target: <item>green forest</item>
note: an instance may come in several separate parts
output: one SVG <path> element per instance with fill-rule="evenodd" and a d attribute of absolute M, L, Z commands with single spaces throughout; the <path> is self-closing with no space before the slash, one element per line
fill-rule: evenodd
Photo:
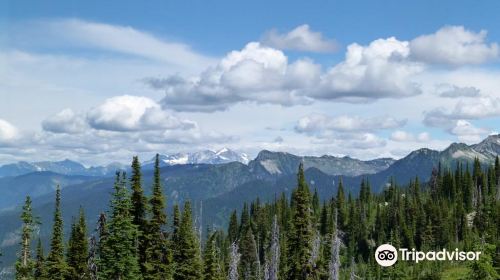
<path fill-rule="evenodd" d="M 473 164 L 459 163 L 451 167 L 435 166 L 429 182 L 421 182 L 417 176 L 408 186 L 398 186 L 396 182 L 389 183 L 380 194 L 372 192 L 370 182 L 363 180 L 359 193 L 350 193 L 339 179 L 336 197 L 321 197 L 309 187 L 301 164 L 297 173 L 297 183 L 290 197 L 278 193 L 273 201 L 250 201 L 230 216 L 227 229 L 209 228 L 203 232 L 195 226 L 191 202 L 187 201 L 182 205 L 174 205 L 172 213 L 168 213 L 160 175 L 159 160 L 157 155 L 152 186 L 144 186 L 139 158 L 133 157 L 131 174 L 117 172 L 108 211 L 91 224 L 87 224 L 84 209 L 71 221 L 62 221 L 60 188 L 56 192 L 50 248 L 43 248 L 41 240 L 35 240 L 38 223 L 30 197 L 26 198 L 21 217 L 22 235 L 16 265 L 16 279 L 75 279 L 150 280 L 157 279 L 200 280 L 243 279 L 247 280 L 308 279 L 500 279 L 500 165 L 498 156 L 494 165 L 483 165 L 476 159 Z M 422 251 L 448 249 L 482 251 L 480 261 L 427 261 L 419 262 L 399 261 L 391 267 L 381 267 L 375 262 L 374 254 L 377 247 L 385 242 L 401 248 L 415 248 Z M 63 223 L 71 222 L 71 234 L 64 236 Z M 151 188 L 151 195 L 145 195 L 145 187 Z"/>

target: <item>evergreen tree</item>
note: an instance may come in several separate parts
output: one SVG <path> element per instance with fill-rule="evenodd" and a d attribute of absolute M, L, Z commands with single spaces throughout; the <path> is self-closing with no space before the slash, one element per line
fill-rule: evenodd
<path fill-rule="evenodd" d="M 131 214 L 132 205 L 126 187 L 125 174 L 117 173 L 115 183 L 113 197 L 110 204 L 110 213 L 111 219 L 106 225 L 106 233 L 103 245 L 100 252 L 99 269 L 99 278 L 113 280 L 134 280 L 141 279 L 140 270 L 138 260 L 138 248 L 137 244 L 138 232 L 137 228 L 133 223 L 133 218 Z"/>
<path fill-rule="evenodd" d="M 291 233 L 289 237 L 289 270 L 288 274 L 289 279 L 305 280 L 309 278 L 312 271 L 310 260 L 312 252 L 312 240 L 313 236 L 311 224 L 311 201 L 309 188 L 306 183 L 303 167 L 301 162 L 297 176 L 298 182 L 298 186 L 295 190 L 292 196 L 292 205 L 294 205 L 292 221 L 292 226 Z"/>
<path fill-rule="evenodd" d="M 68 272 L 70 279 L 90 279 L 90 276 L 88 268 L 87 260 L 89 253 L 87 235 L 87 230 L 84 211 L 81 207 L 79 216 L 78 223 L 73 223 L 71 230 L 70 238 L 68 244 L 67 256 Z"/>
<path fill-rule="evenodd" d="M 153 185 L 152 190 L 152 196 L 149 202 L 151 210 L 152 216 L 148 226 L 147 235 L 146 262 L 144 265 L 146 270 L 144 275 L 144 279 L 165 279 L 170 278 L 171 253 L 168 247 L 168 240 L 165 235 L 164 230 L 167 220 L 165 209 L 165 198 L 162 191 L 159 162 L 159 156 L 157 153 L 155 160 Z"/>
<path fill-rule="evenodd" d="M 203 260 L 204 260 L 204 280 L 223 280 L 224 276 L 222 272 L 222 267 L 221 265 L 217 246 L 216 245 L 216 241 L 217 233 L 215 232 L 209 235 L 209 237 L 206 243 Z"/>
<path fill-rule="evenodd" d="M 174 279 L 179 280 L 199 280 L 202 276 L 202 266 L 197 237 L 193 227 L 192 215 L 190 202 L 185 202 L 185 203 L 177 241 L 178 250 L 174 256 L 175 268 Z"/>
<path fill-rule="evenodd" d="M 238 236 L 238 221 L 237 214 L 236 210 L 232 212 L 229 223 L 228 230 L 228 239 L 230 243 L 234 242 L 237 240 Z"/>
<path fill-rule="evenodd" d="M 39 280 L 48 280 L 47 273 L 45 265 L 45 257 L 44 255 L 42 243 L 40 238 L 39 237 L 37 244 L 36 254 L 36 258 L 34 266 L 34 278 L 32 279 Z"/>
<path fill-rule="evenodd" d="M 131 198 L 132 206 L 131 213 L 133 217 L 133 224 L 136 225 L 139 233 L 139 240 L 138 238 L 139 246 L 138 251 L 139 261 L 141 265 L 141 271 L 144 275 L 147 272 L 145 264 L 148 263 L 146 254 L 146 250 L 148 246 L 147 242 L 148 226 L 146 214 L 147 214 L 147 204 L 148 202 L 143 190 L 142 185 L 142 178 L 141 167 L 138 156 L 134 156 L 132 161 L 131 168 L 131 173 L 130 182 L 132 191 Z"/>
<path fill-rule="evenodd" d="M 47 272 L 51 279 L 58 280 L 64 280 L 67 275 L 68 268 L 64 256 L 64 244 L 63 227 L 63 223 L 61 209 L 61 191 L 59 186 L 57 185 L 56 194 L 54 217 L 53 221 L 54 221 L 52 232 L 51 243 L 50 251 L 47 258 Z"/>
<path fill-rule="evenodd" d="M 16 263 L 16 279 L 22 279 L 24 280 L 33 279 L 33 274 L 34 262 L 31 256 L 31 250 L 30 248 L 33 231 L 36 224 L 32 211 L 32 205 L 31 198 L 27 195 L 21 216 L 21 219 L 23 222 L 21 240 L 20 244 L 21 246 L 21 250 L 18 261 Z"/>

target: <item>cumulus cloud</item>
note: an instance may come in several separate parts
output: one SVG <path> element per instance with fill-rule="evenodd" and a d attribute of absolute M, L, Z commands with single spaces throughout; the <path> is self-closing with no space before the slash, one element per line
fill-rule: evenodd
<path fill-rule="evenodd" d="M 174 76 L 164 79 L 147 79 L 146 83 L 155 88 L 163 88 L 166 92 L 162 105 L 166 108 L 181 111 L 210 111 L 225 110 L 231 105 L 241 102 L 248 101 L 259 103 L 281 104 L 287 106 L 298 104 L 306 104 L 311 101 L 307 98 L 297 94 L 295 87 L 313 84 L 321 70 L 319 66 L 308 60 L 299 60 L 289 65 L 286 56 L 279 50 L 263 46 L 259 43 L 253 42 L 248 44 L 240 51 L 233 51 L 228 54 L 214 67 L 209 68 L 198 77 L 188 78 L 182 78 L 178 76 Z"/>
<path fill-rule="evenodd" d="M 454 135 L 458 136 L 459 140 L 466 143 L 476 143 L 482 140 L 484 136 L 488 135 L 491 131 L 487 129 L 475 127 L 473 124 L 468 121 L 464 120 L 457 120 L 452 128 L 450 129 L 450 133 L 454 134 Z"/>
<path fill-rule="evenodd" d="M 13 125 L 5 120 L 1 119 L 0 120 L 0 143 L 6 143 L 10 142 L 14 140 L 19 137 L 19 132 L 17 128 Z"/>
<path fill-rule="evenodd" d="M 319 99 L 342 99 L 346 101 L 368 101 L 386 97 L 397 98 L 413 96 L 421 93 L 420 85 L 412 80 L 413 76 L 423 71 L 425 67 L 421 64 L 407 60 L 410 54 L 409 44 L 405 41 L 400 41 L 393 37 L 386 39 L 379 39 L 372 42 L 367 46 L 362 46 L 355 43 L 348 46 L 345 60 L 331 68 L 328 72 L 321 77 L 321 81 L 318 87 L 312 92 L 312 96 Z"/>
<path fill-rule="evenodd" d="M 402 120 L 391 117 L 383 116 L 385 117 L 363 118 L 356 116 L 343 116 L 331 117 L 320 114 L 313 114 L 302 118 L 298 121 L 295 127 L 295 130 L 300 133 L 305 133 L 311 135 L 322 135 L 337 132 L 362 132 L 375 131 L 385 129 L 389 129 L 401 127 L 406 124 L 406 120 Z"/>
<path fill-rule="evenodd" d="M 426 132 L 422 132 L 416 135 L 412 133 L 405 131 L 399 130 L 395 130 L 397 131 L 392 132 L 390 138 L 392 140 L 398 142 L 426 142 L 430 141 L 430 134 Z"/>
<path fill-rule="evenodd" d="M 429 63 L 445 64 L 452 65 L 479 64 L 490 61 L 498 57 L 499 52 L 497 43 L 487 44 L 486 39 L 487 33 L 484 29 L 479 32 L 474 32 L 466 29 L 462 26 L 446 26 L 431 34 L 419 36 L 410 42 L 411 54 L 415 59 Z"/>
<path fill-rule="evenodd" d="M 82 115 L 74 113 L 71 109 L 67 108 L 58 113 L 54 115 L 50 116 L 42 122 L 42 128 L 46 131 L 57 133 L 68 133 L 72 134 L 77 133 L 81 133 L 88 129 L 88 126 L 85 119 Z"/>
<path fill-rule="evenodd" d="M 488 97 L 484 97 L 471 100 L 460 100 L 451 111 L 444 108 L 436 108 L 424 113 L 424 124 L 429 125 L 427 126 L 450 128 L 458 120 L 472 120 L 500 116 L 500 98 Z"/>
<path fill-rule="evenodd" d="M 292 50 L 316 52 L 333 52 L 338 49 L 338 45 L 335 40 L 324 38 L 320 32 L 311 31 L 309 25 L 305 24 L 299 26 L 287 33 L 281 34 L 275 29 L 268 31 L 263 37 L 261 41 L 267 45 L 278 49 L 287 50 Z"/>
<path fill-rule="evenodd" d="M 153 100 L 146 97 L 125 95 L 110 98 L 100 105 L 90 110 L 87 114 L 88 123 L 95 129 L 117 131 L 130 131 L 147 130 L 170 129 L 188 129 L 196 126 L 193 122 L 179 119 L 169 114 L 161 109 L 160 105 Z"/>
<path fill-rule="evenodd" d="M 470 86 L 464 87 L 460 87 L 455 85 L 445 84 L 441 84 L 437 86 L 437 91 L 439 95 L 439 96 L 449 98 L 473 97 L 477 97 L 480 96 L 480 91 L 478 88 Z"/>
<path fill-rule="evenodd" d="M 155 89 L 164 89 L 166 93 L 162 103 L 165 108 L 181 111 L 209 111 L 224 110 L 235 103 L 248 102 L 275 104 L 286 106 L 311 103 L 315 99 L 337 100 L 349 102 L 364 102 L 384 98 L 402 98 L 416 95 L 421 93 L 420 85 L 412 80 L 413 76 L 423 71 L 424 67 L 421 63 L 408 60 L 409 52 L 408 42 L 398 40 L 394 38 L 376 40 L 367 46 L 353 44 L 349 46 L 345 60 L 323 73 L 321 66 L 308 59 L 302 59 L 289 63 L 287 57 L 282 51 L 253 42 L 248 44 L 240 51 L 232 51 L 221 60 L 217 66 L 209 68 L 198 76 L 187 78 L 176 75 L 163 79 L 148 78 L 144 81 Z"/>

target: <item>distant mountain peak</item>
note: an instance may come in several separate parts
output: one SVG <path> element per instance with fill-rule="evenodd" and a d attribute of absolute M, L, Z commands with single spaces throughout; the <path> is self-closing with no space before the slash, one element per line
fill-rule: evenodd
<path fill-rule="evenodd" d="M 240 162 L 244 164 L 247 164 L 249 160 L 247 155 L 243 153 L 239 153 L 232 150 L 228 148 L 223 148 L 216 151 L 210 150 L 204 150 L 196 152 L 185 152 L 173 154 L 160 155 L 160 160 L 163 165 L 171 166 L 171 165 L 194 164 L 219 164 L 233 162 Z M 143 163 L 143 166 L 149 167 L 153 164 L 155 159 L 154 158 L 150 160 Z"/>

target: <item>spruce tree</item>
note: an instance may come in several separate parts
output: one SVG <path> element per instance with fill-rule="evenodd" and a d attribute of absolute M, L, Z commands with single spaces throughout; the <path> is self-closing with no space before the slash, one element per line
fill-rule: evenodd
<path fill-rule="evenodd" d="M 191 205 L 189 201 L 185 203 L 177 241 L 178 250 L 174 256 L 175 268 L 174 279 L 179 280 L 199 280 L 202 276 L 202 266 L 197 235 L 194 230 L 193 226 Z"/>
<path fill-rule="evenodd" d="M 312 251 L 312 242 L 313 234 L 311 224 L 311 201 L 309 188 L 306 183 L 302 162 L 299 167 L 297 178 L 298 182 L 298 186 L 295 190 L 292 196 L 292 205 L 294 205 L 292 221 L 292 226 L 291 233 L 289 237 L 289 270 L 288 275 L 289 279 L 305 280 L 309 278 L 312 271 L 312 266 L 310 262 Z"/>
<path fill-rule="evenodd" d="M 99 264 L 99 278 L 113 280 L 136 280 L 141 279 L 140 269 L 138 259 L 138 248 L 137 244 L 138 232 L 137 228 L 133 223 L 133 218 L 131 214 L 132 205 L 126 187 L 125 176 L 117 172 L 115 183 L 113 197 L 110 204 L 110 221 L 106 223 L 106 236 L 103 241 L 104 243 L 101 249 Z"/>
<path fill-rule="evenodd" d="M 131 173 L 130 182 L 132 191 L 131 198 L 132 206 L 131 213 L 133 217 L 133 221 L 134 225 L 136 225 L 140 235 L 138 240 L 139 244 L 138 253 L 141 266 L 141 272 L 146 275 L 146 269 L 145 264 L 147 263 L 146 250 L 148 246 L 147 242 L 148 226 L 146 214 L 147 214 L 147 204 L 148 202 L 143 190 L 142 185 L 142 178 L 141 167 L 138 156 L 134 156 L 132 161 L 131 168 Z"/>
<path fill-rule="evenodd" d="M 64 280 L 67 275 L 67 265 L 64 256 L 64 248 L 63 223 L 61 209 L 61 191 L 59 186 L 57 186 L 56 193 L 55 208 L 53 221 L 54 221 L 51 240 L 51 245 L 49 253 L 47 259 L 47 272 L 51 279 L 58 280 Z"/>
<path fill-rule="evenodd" d="M 21 240 L 20 244 L 21 246 L 21 251 L 19 255 L 19 258 L 16 263 L 16 279 L 20 279 L 24 280 L 33 279 L 33 274 L 34 262 L 31 255 L 31 250 L 30 248 L 33 231 L 36 224 L 32 211 L 32 205 L 31 198 L 27 195 L 21 216 L 21 219 L 23 222 Z"/>
<path fill-rule="evenodd" d="M 166 279 L 170 277 L 170 273 L 171 253 L 168 247 L 168 240 L 163 231 L 167 221 L 165 209 L 165 198 L 163 195 L 161 183 L 159 163 L 159 155 L 157 154 L 155 159 L 154 176 L 152 191 L 152 196 L 149 202 L 152 215 L 148 225 L 147 234 L 146 262 L 144 265 L 146 272 L 143 277 L 146 279 Z"/>
<path fill-rule="evenodd" d="M 70 238 L 68 244 L 67 257 L 69 279 L 90 279 L 90 275 L 88 269 L 87 259 L 89 254 L 88 242 L 87 237 L 87 230 L 84 211 L 83 208 L 80 208 L 79 218 L 77 223 L 73 223 L 71 230 Z"/>

